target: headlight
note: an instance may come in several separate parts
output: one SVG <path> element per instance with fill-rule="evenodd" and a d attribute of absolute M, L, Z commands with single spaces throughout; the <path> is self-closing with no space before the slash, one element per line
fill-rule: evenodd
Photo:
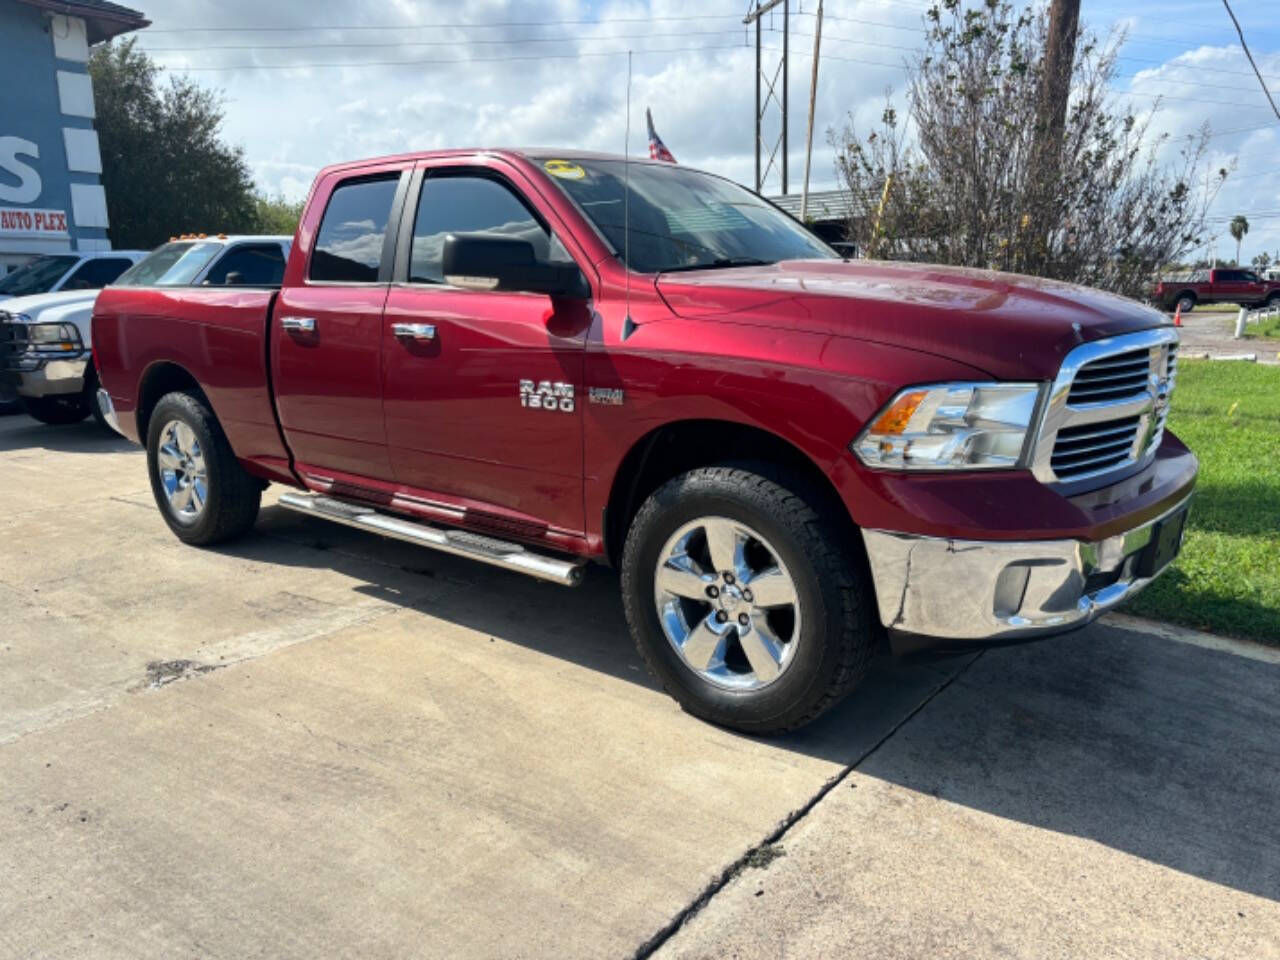
<path fill-rule="evenodd" d="M 899 392 L 852 444 L 853 451 L 866 466 L 879 469 L 1005 469 L 1023 466 L 1027 454 L 1028 436 L 1043 385 L 1032 383 L 950 383 L 909 388 Z"/>
<path fill-rule="evenodd" d="M 27 329 L 27 335 L 31 350 L 41 353 L 50 354 L 80 352 L 83 348 L 77 328 L 71 324 L 47 323 L 31 324 Z"/>

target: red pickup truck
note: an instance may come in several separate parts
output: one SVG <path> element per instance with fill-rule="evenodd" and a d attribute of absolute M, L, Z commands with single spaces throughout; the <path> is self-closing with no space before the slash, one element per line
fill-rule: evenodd
<path fill-rule="evenodd" d="M 1214 268 L 1161 279 L 1154 288 L 1152 299 L 1166 310 L 1178 309 L 1183 313 L 1190 312 L 1199 303 L 1232 303 L 1247 307 L 1262 306 L 1272 307 L 1280 304 L 1280 280 L 1261 279 L 1254 271 L 1234 268 Z"/>
<path fill-rule="evenodd" d="M 776 207 L 727 180 L 680 166 L 597 155 L 497 150 L 416 154 L 329 167 L 317 175 L 279 288 L 108 288 L 96 301 L 94 343 L 109 421 L 143 445 L 157 505 L 174 534 L 192 545 L 220 542 L 251 530 L 267 483 L 289 485 L 278 506 L 572 586 L 590 561 L 619 567 L 625 613 L 638 648 L 666 687 L 690 713 L 749 732 L 795 729 L 826 710 L 857 682 L 886 638 L 897 652 L 1009 642 L 1078 628 L 1148 584 L 1177 555 L 1198 462 L 1164 426 L 1176 369 L 1177 333 L 1157 311 L 1122 298 L 1052 282 L 965 269 L 845 260 Z"/>

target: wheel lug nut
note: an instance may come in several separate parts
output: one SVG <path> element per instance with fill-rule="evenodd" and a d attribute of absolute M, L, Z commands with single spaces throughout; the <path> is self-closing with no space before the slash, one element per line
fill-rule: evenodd
<path fill-rule="evenodd" d="M 735 578 L 732 573 L 726 572 L 724 575 L 724 582 L 731 585 L 735 582 Z"/>
<path fill-rule="evenodd" d="M 716 618 L 717 622 L 723 623 L 727 621 L 728 617 L 727 613 L 722 610 L 716 612 Z"/>
<path fill-rule="evenodd" d="M 750 590 L 745 590 L 743 594 L 743 599 L 748 602 L 753 602 L 753 596 Z"/>
<path fill-rule="evenodd" d="M 739 615 L 738 620 L 739 624 L 743 626 L 748 626 L 749 622 L 749 617 L 745 613 Z"/>
<path fill-rule="evenodd" d="M 712 585 L 713 586 L 708 586 L 706 591 L 708 596 L 713 599 L 718 597 L 720 591 L 716 586 Z"/>

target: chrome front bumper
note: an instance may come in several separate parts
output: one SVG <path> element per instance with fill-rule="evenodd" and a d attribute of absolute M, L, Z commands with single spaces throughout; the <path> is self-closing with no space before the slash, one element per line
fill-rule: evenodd
<path fill-rule="evenodd" d="M 47 396 L 79 393 L 82 389 L 90 355 L 87 351 L 79 357 L 47 359 L 31 370 L 9 363 L 3 374 L 9 385 L 21 396 L 38 398 Z"/>
<path fill-rule="evenodd" d="M 895 634 L 931 638 L 939 643 L 895 644 L 896 648 L 951 646 L 1016 640 L 1052 634 L 1085 625 L 1141 590 L 1167 566 L 1148 572 L 1143 569 L 1145 553 L 1160 523 L 1188 507 L 1190 496 L 1162 515 L 1128 531 L 1103 540 L 985 541 L 934 538 L 875 530 L 863 530 L 883 625 Z M 1175 550 L 1181 550 L 1181 528 Z"/>

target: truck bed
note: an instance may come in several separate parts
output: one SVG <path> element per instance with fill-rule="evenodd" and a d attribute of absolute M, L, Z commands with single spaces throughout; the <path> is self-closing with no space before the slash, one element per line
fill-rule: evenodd
<path fill-rule="evenodd" d="M 131 438 L 145 445 L 145 427 L 134 414 L 142 397 L 152 391 L 169 392 L 179 367 L 195 376 L 233 446 L 245 461 L 269 480 L 288 477 L 288 461 L 271 400 L 268 355 L 268 322 L 279 290 L 256 288 L 195 287 L 155 288 L 109 287 L 98 297 L 93 317 L 93 340 L 98 369 L 104 371 L 103 386 L 111 396 L 123 431 Z"/>

